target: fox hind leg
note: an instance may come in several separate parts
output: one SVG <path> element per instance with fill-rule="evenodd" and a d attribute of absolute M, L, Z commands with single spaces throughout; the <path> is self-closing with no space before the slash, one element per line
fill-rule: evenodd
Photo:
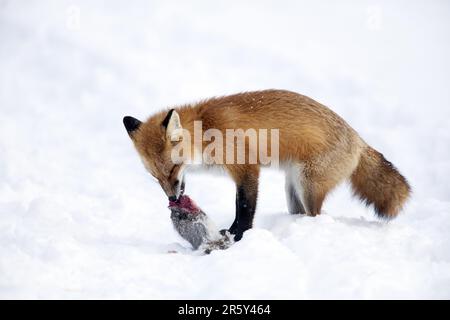
<path fill-rule="evenodd" d="M 288 169 L 286 176 L 286 194 L 288 202 L 289 213 L 302 213 L 311 216 L 320 215 L 323 202 L 328 192 L 333 188 L 334 184 L 329 185 L 328 183 L 324 183 L 324 180 L 313 171 L 309 170 L 302 164 L 294 164 Z"/>
<path fill-rule="evenodd" d="M 305 186 L 303 191 L 304 195 L 303 197 L 304 199 L 306 214 L 310 216 L 315 216 L 320 214 L 323 202 L 329 190 L 323 190 L 321 186 L 311 181 L 305 181 Z"/>
<path fill-rule="evenodd" d="M 298 193 L 299 189 L 294 180 L 293 182 L 293 177 L 286 173 L 286 177 L 285 188 L 287 204 L 289 213 L 292 214 L 305 214 L 306 212 Z"/>
<path fill-rule="evenodd" d="M 294 214 L 303 214 L 307 213 L 305 208 L 304 201 L 303 182 L 303 166 L 300 164 L 293 164 L 286 169 L 285 184 L 285 189 L 288 209 L 289 213 Z"/>

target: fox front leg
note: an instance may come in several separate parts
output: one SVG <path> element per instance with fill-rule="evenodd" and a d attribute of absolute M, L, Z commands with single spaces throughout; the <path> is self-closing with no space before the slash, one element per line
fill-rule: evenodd
<path fill-rule="evenodd" d="M 244 232 L 252 227 L 256 206 L 256 195 L 254 196 L 250 193 L 243 187 L 241 186 L 237 188 L 236 197 L 236 214 L 235 219 L 232 225 L 229 229 L 230 233 L 234 235 L 234 240 L 239 241 L 242 237 Z"/>
<path fill-rule="evenodd" d="M 235 179 L 239 177 L 234 177 L 236 182 L 236 210 L 235 219 L 229 230 L 234 236 L 234 241 L 239 241 L 242 237 L 244 232 L 252 227 L 257 202 L 258 186 L 258 180 L 259 172 L 258 168 L 250 167 L 252 168 L 247 168 L 246 173 L 243 177 L 243 179 Z"/>

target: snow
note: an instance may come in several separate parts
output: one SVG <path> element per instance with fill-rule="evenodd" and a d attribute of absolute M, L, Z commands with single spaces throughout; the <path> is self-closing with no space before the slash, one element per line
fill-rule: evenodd
<path fill-rule="evenodd" d="M 356 2 L 244 1 L 233 3 L 226 1 L 135 1 L 131 4 L 123 1 L 2 1 L 0 10 L 0 298 L 146 298 L 153 299 L 184 298 L 264 299 L 349 298 L 450 298 L 450 186 L 450 129 L 450 62 L 450 3 L 446 1 L 360 1 Z M 143 119 L 161 108 L 217 95 L 266 88 L 284 88 L 305 94 L 331 107 L 348 121 L 370 145 L 381 151 L 410 180 L 414 194 L 401 216 L 389 223 L 377 220 L 371 211 L 352 198 L 347 184 L 337 189 L 325 203 L 322 215 L 314 218 L 288 215 L 284 194 L 284 178 L 280 172 L 267 170 L 262 173 L 255 227 L 230 249 L 203 256 L 193 253 L 171 227 L 166 196 L 142 166 L 122 124 L 122 116 L 130 115 Z M 226 176 L 197 173 L 187 176 L 187 192 L 221 229 L 229 226 L 234 218 L 234 186 Z"/>

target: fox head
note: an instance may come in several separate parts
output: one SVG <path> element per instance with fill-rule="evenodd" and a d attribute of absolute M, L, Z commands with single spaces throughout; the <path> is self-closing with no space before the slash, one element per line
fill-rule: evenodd
<path fill-rule="evenodd" d="M 123 118 L 124 125 L 145 167 L 151 175 L 155 177 L 166 194 L 171 201 L 176 201 L 184 192 L 184 186 L 183 163 L 174 163 L 171 156 L 173 147 L 183 138 L 183 130 L 178 113 L 173 108 L 170 111 L 157 114 L 145 122 L 139 120 L 129 116 Z"/>

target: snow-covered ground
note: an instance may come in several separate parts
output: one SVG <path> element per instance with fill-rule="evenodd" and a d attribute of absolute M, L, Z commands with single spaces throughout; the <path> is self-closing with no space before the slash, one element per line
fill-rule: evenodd
<path fill-rule="evenodd" d="M 173 1 L 16 1 L 0 0 L 0 298 L 314 298 L 450 298 L 450 62 L 450 1 Z M 263 88 L 283 88 L 303 93 L 331 107 L 348 121 L 368 143 L 385 154 L 409 180 L 415 193 L 401 216 L 389 223 L 377 221 L 372 211 L 351 198 L 347 185 L 337 189 L 324 205 L 324 214 L 315 218 L 288 215 L 285 202 L 283 176 L 277 171 L 263 171 L 255 228 L 246 233 L 243 240 L 225 251 L 216 251 L 206 257 L 193 254 L 171 227 L 166 197 L 141 164 L 122 125 L 122 117 L 127 114 L 143 118 L 164 107 L 218 95 Z M 234 218 L 234 186 L 227 177 L 193 173 L 188 177 L 187 192 L 222 228 L 229 226 Z"/>

